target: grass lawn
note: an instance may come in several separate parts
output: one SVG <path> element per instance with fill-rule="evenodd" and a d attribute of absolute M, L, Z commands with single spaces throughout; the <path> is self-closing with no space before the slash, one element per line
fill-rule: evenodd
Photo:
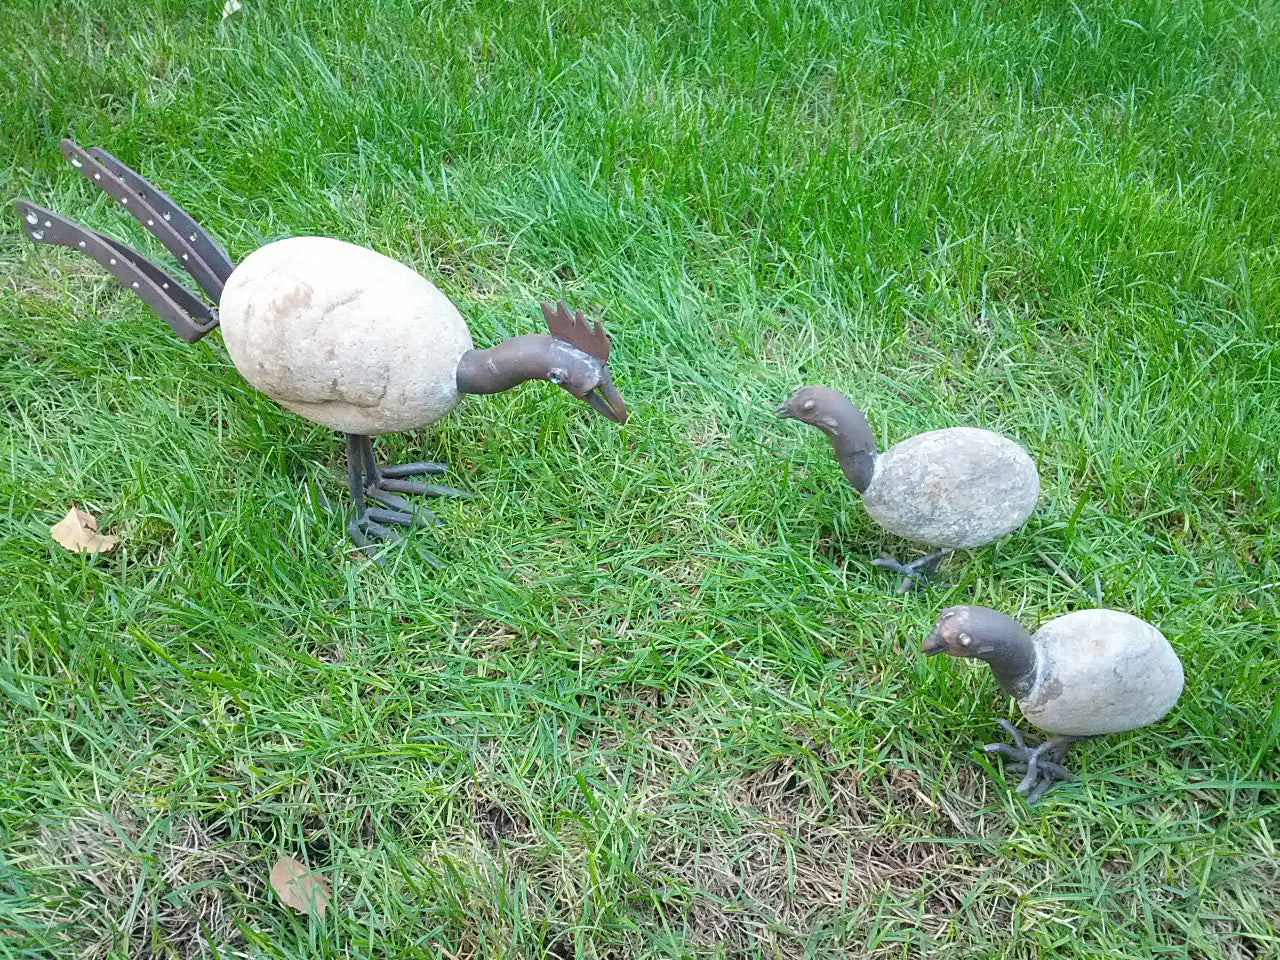
<path fill-rule="evenodd" d="M 0 581 L 4 586 L 0 660 L 0 957 L 718 957 L 1225 958 L 1280 956 L 1280 617 L 1280 473 L 1280 10 L 1275 2 L 823 2 L 252 0 L 222 21 L 222 1 L 107 4 L 85 0 L 5 0 L 0 33 Z M 541 328 L 538 299 L 560 297 L 605 319 L 631 421 L 620 429 L 544 383 L 468 401 L 438 428 L 379 441 L 387 460 L 440 459 L 477 499 L 441 505 L 446 527 L 412 534 L 378 569 L 345 541 L 342 438 L 285 412 L 241 381 L 216 335 L 189 347 L 90 261 L 23 241 L 10 201 L 21 195 L 156 253 L 140 229 L 61 160 L 58 138 L 109 150 L 173 196 L 241 259 L 272 238 L 318 232 L 375 248 L 422 271 L 459 304 L 479 345 Z M 985 668 L 919 653 L 940 607 L 984 602 L 1034 624 L 1088 605 L 1114 606 L 1157 623 L 1184 659 L 1188 684 L 1176 711 L 1152 728 L 1075 747 L 1076 778 L 1028 809 L 981 747 L 1016 710 Z M 818 432 L 773 419 L 773 407 L 804 382 L 831 385 L 863 404 L 883 446 L 925 429 L 969 423 L 1013 435 L 1037 458 L 1044 495 L 1022 532 L 944 564 L 945 588 L 900 598 L 871 556 L 911 551 L 868 520 Z M 322 920 L 286 911 L 266 881 L 278 856 L 300 859 L 333 885 L 333 906 Z M 47 529 L 75 502 L 122 543 L 94 560 L 53 546 Z"/>

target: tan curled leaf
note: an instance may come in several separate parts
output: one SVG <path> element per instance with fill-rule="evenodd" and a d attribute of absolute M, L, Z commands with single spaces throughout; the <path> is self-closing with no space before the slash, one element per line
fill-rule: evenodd
<path fill-rule="evenodd" d="M 63 519 L 49 528 L 54 541 L 69 551 L 81 553 L 94 553 L 111 551 L 118 543 L 118 537 L 101 535 L 97 531 L 97 519 L 92 515 L 79 510 L 73 506 Z"/>
<path fill-rule="evenodd" d="M 286 906 L 298 912 L 310 914 L 322 919 L 331 901 L 330 887 L 322 877 L 308 871 L 304 865 L 291 857 L 283 856 L 272 867 L 269 878 L 271 885 Z"/>

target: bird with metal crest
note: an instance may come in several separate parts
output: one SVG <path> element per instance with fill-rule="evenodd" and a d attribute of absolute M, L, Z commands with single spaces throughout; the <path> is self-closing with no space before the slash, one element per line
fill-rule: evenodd
<path fill-rule="evenodd" d="M 15 202 L 27 236 L 33 242 L 66 246 L 87 255 L 145 301 L 184 341 L 195 342 L 219 325 L 231 360 L 248 383 L 294 413 L 346 434 L 348 482 L 354 510 L 347 529 L 353 542 L 372 554 L 375 541 L 396 540 L 395 528 L 440 521 L 402 496 L 460 496 L 461 491 L 406 478 L 445 473 L 444 464 L 422 462 L 382 467 L 374 457 L 371 437 L 432 425 L 452 411 L 464 395 L 501 393 L 527 380 L 545 380 L 565 390 L 614 423 L 626 423 L 627 409 L 608 368 L 609 342 L 598 321 L 591 325 L 564 304 L 541 304 L 549 333 L 514 336 L 487 349 L 474 349 L 466 321 L 446 296 L 413 269 L 372 250 L 326 237 L 302 236 L 274 241 L 253 252 L 237 266 L 193 219 L 157 188 L 102 149 L 85 150 L 65 139 L 60 148 L 71 165 L 115 200 L 171 252 L 207 297 L 207 301 L 134 249 L 22 199 Z"/>

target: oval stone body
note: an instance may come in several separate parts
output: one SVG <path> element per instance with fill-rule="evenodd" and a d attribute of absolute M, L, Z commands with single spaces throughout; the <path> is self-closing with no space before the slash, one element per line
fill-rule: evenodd
<path fill-rule="evenodd" d="M 1032 639 L 1037 648 L 1037 680 L 1030 693 L 1018 701 L 1023 715 L 1038 727 L 1053 734 L 1082 735 L 1114 733 L 1134 729 L 1159 720 L 1174 707 L 1183 688 L 1184 676 L 1181 662 L 1163 634 L 1145 621 L 1116 610 L 1096 609 L 1073 612 L 1044 624 Z"/>
<path fill-rule="evenodd" d="M 374 251 L 328 237 L 294 237 L 267 244 L 246 258 L 227 280 L 218 309 L 227 352 L 246 381 L 291 411 L 337 431 L 369 435 L 397 432 L 429 425 L 447 415 L 457 405 L 456 371 L 459 359 L 473 345 L 464 319 L 446 296 L 412 269 Z"/>
<path fill-rule="evenodd" d="M 871 482 L 861 496 L 866 511 L 879 525 L 905 539 L 947 549 L 964 549 L 989 543 L 1021 526 L 1032 513 L 1039 495 L 1039 477 L 1028 452 L 1012 440 L 990 431 L 963 426 L 920 433 L 877 455 Z"/>

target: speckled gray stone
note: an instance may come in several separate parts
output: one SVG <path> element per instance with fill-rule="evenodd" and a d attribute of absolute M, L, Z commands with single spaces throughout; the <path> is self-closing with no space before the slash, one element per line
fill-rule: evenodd
<path fill-rule="evenodd" d="M 473 345 L 464 319 L 446 296 L 412 269 L 374 251 L 331 238 L 297 237 L 276 241 L 252 253 L 230 276 L 219 303 L 223 338 L 236 368 L 251 385 L 299 415 L 338 431 L 366 435 L 391 433 L 429 425 L 447 415 L 459 401 L 455 375 L 459 359 Z"/>
<path fill-rule="evenodd" d="M 1023 716 L 1042 730 L 1059 735 L 1092 735 L 1114 733 L 1135 729 L 1159 720 L 1174 707 L 1184 686 L 1182 664 L 1168 641 L 1156 628 L 1127 613 L 1105 608 L 1073 612 L 1044 624 L 1033 637 L 1036 654 L 1036 680 L 1030 692 L 1018 700 Z"/>
<path fill-rule="evenodd" d="M 1016 442 L 990 431 L 962 426 L 918 434 L 877 455 L 872 479 L 861 498 L 868 513 L 879 525 L 904 539 L 946 549 L 963 549 L 987 544 L 1020 527 L 1034 510 L 1041 485 L 1032 458 Z"/>

